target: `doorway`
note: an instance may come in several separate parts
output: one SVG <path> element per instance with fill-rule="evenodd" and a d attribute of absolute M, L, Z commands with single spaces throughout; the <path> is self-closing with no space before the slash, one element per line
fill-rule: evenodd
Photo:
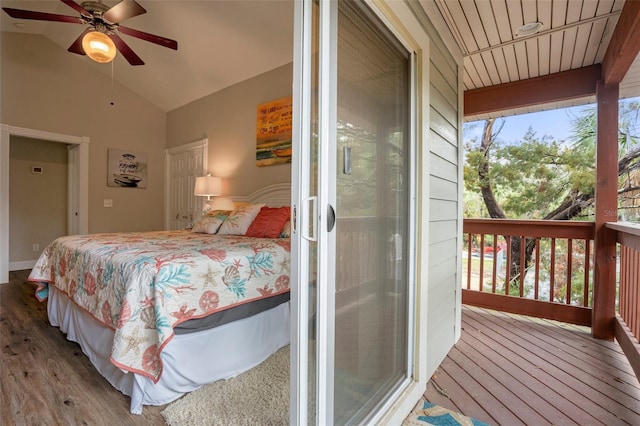
<path fill-rule="evenodd" d="M 72 150 L 77 149 L 77 153 L 72 154 L 73 161 L 69 163 L 69 177 L 73 180 L 68 188 L 73 188 L 75 192 L 69 199 L 76 205 L 68 209 L 68 214 L 74 216 L 69 218 L 69 222 L 74 222 L 78 233 L 84 234 L 88 232 L 88 216 L 89 158 L 88 154 L 89 144 L 89 138 L 55 133 L 0 124 L 0 283 L 7 283 L 9 279 L 9 208 L 10 204 L 9 189 L 10 147 L 11 136 L 17 136 L 34 139 L 61 143 L 70 145 Z"/>

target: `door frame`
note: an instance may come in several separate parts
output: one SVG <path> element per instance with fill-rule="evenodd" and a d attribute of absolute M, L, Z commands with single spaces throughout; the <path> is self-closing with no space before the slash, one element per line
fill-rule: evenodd
<path fill-rule="evenodd" d="M 171 156 L 189 151 L 203 146 L 203 172 L 205 176 L 208 171 L 208 139 L 206 136 L 205 138 L 189 143 L 170 148 L 165 149 L 165 170 L 164 183 L 165 195 L 164 218 L 165 230 L 169 230 L 171 227 L 170 206 L 171 188 L 170 184 L 171 174 L 170 166 L 171 162 Z"/>
<path fill-rule="evenodd" d="M 76 186 L 78 193 L 76 194 L 78 219 L 78 230 L 80 234 L 88 234 L 88 199 L 89 177 L 89 137 L 68 135 L 33 129 L 17 127 L 6 124 L 0 124 L 0 283 L 9 283 L 9 192 L 10 140 L 11 136 L 18 136 L 79 146 L 78 161 L 74 163 L 75 171 L 79 181 Z M 75 215 L 75 209 L 71 209 L 67 215 Z"/>

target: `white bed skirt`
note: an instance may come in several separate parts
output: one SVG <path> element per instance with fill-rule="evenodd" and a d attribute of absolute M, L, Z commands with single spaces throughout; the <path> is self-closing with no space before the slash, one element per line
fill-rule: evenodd
<path fill-rule="evenodd" d="M 159 382 L 155 384 L 148 378 L 129 372 L 125 373 L 109 361 L 114 332 L 98 322 L 68 299 L 66 295 L 49 286 L 48 313 L 50 323 L 67 335 L 67 339 L 78 343 L 98 371 L 119 391 L 131 397 L 130 411 L 134 414 L 141 414 L 143 405 L 164 405 L 211 382 L 236 376 L 258 365 L 290 341 L 290 306 L 289 302 L 250 317 L 209 330 L 174 336 L 162 352 L 163 371 Z"/>

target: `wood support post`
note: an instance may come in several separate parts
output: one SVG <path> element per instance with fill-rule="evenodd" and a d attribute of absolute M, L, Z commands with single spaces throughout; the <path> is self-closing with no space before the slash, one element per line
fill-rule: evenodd
<path fill-rule="evenodd" d="M 618 112 L 619 84 L 605 85 L 603 81 L 599 81 L 596 89 L 597 103 L 596 173 L 595 206 L 595 247 L 592 334 L 595 338 L 613 340 L 615 329 L 616 269 L 616 241 L 614 233 L 606 229 L 605 223 L 617 221 L 618 158 Z"/>

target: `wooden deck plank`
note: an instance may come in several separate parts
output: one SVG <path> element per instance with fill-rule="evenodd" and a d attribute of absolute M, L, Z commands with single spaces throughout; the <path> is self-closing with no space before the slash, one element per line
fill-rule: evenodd
<path fill-rule="evenodd" d="M 540 382 L 527 383 L 524 378 L 529 374 L 519 364 L 501 354 L 495 352 L 492 339 L 482 339 L 483 336 L 468 336 L 468 341 L 459 342 L 459 346 L 462 351 L 475 352 L 477 357 L 484 357 L 483 367 L 499 381 L 517 393 L 514 397 L 521 399 L 533 408 L 547 407 L 539 414 L 544 417 L 544 421 L 536 421 L 532 418 L 524 418 L 525 423 L 541 425 L 546 424 L 553 424 L 557 425 L 572 424 L 576 421 L 586 424 L 595 420 L 594 418 L 581 410 L 574 409 L 572 413 L 573 419 L 568 416 L 566 405 L 558 402 L 563 400 L 559 394 L 550 390 Z"/>
<path fill-rule="evenodd" d="M 513 380 L 507 379 L 506 382 L 496 377 L 496 371 L 486 367 L 481 356 L 475 351 L 464 351 L 469 348 L 461 344 L 458 349 L 451 351 L 449 355 L 451 359 L 467 371 L 467 373 L 491 393 L 494 398 L 504 404 L 506 408 L 517 420 L 523 424 L 535 424 L 539 425 L 550 422 L 528 405 L 524 400 L 519 398 L 512 391 Z M 511 424 L 516 424 L 507 416 L 505 416 L 505 422 L 507 421 Z M 502 423 L 501 419 L 497 419 Z"/>
<path fill-rule="evenodd" d="M 640 402 L 632 396 L 638 394 L 637 390 L 622 383 L 616 370 L 611 373 L 595 369 L 589 364 L 582 361 L 584 357 L 580 353 L 569 354 L 564 347 L 560 348 L 553 345 L 559 341 L 551 339 L 552 345 L 545 340 L 548 336 L 528 327 L 523 328 L 511 325 L 515 330 L 500 329 L 500 333 L 511 333 L 518 330 L 516 341 L 521 342 L 525 341 L 531 345 L 529 351 L 546 360 L 551 365 L 560 371 L 557 376 L 567 384 L 573 387 L 586 398 L 590 398 L 615 415 L 627 416 L 625 410 L 610 411 L 613 407 L 622 406 L 631 411 L 632 418 L 640 414 Z M 505 323 L 497 322 L 497 316 L 490 316 L 487 322 L 503 328 Z M 587 386 L 574 383 L 571 379 L 575 379 Z M 606 394 L 609 398 L 600 398 L 600 394 Z M 611 380 L 612 376 L 619 380 Z M 602 365 L 608 361 L 601 361 Z"/>
<path fill-rule="evenodd" d="M 499 424 L 506 420 L 506 424 L 523 424 L 509 412 L 508 408 L 489 393 L 485 391 L 482 385 L 475 380 L 470 374 L 453 361 L 442 369 L 450 376 L 454 378 L 455 381 L 480 408 L 491 407 L 491 414 L 487 413 L 490 417 L 484 421 Z"/>
<path fill-rule="evenodd" d="M 539 347 L 554 348 L 571 356 L 563 358 L 568 362 L 572 362 L 576 366 L 585 370 L 592 370 L 595 376 L 603 374 L 605 378 L 616 377 L 615 383 L 620 382 L 618 389 L 625 391 L 630 387 L 640 390 L 640 385 L 624 354 L 619 346 L 602 345 L 600 341 L 594 342 L 590 335 L 586 334 L 581 330 L 574 335 L 561 333 L 553 333 L 548 322 L 539 324 L 526 316 L 522 321 L 515 323 L 515 327 L 523 331 L 523 336 L 527 336 L 531 342 L 532 338 L 529 334 L 532 326 L 539 334 L 535 336 L 544 345 Z M 552 327 L 558 324 L 551 323 Z M 502 313 L 496 313 L 497 317 Z M 613 342 L 606 342 L 613 345 Z M 571 337 L 581 337 L 576 339 Z"/>
<path fill-rule="evenodd" d="M 549 337 L 546 341 L 562 350 L 574 351 L 582 355 L 579 360 L 589 362 L 596 368 L 604 369 L 608 372 L 613 373 L 613 369 L 621 370 L 623 380 L 630 385 L 640 388 L 640 384 L 619 345 L 615 342 L 591 338 L 588 328 L 559 323 L 553 321 L 521 316 L 519 321 L 515 325 L 524 330 L 531 327 Z M 508 317 L 511 315 L 497 311 L 494 315 Z"/>
<path fill-rule="evenodd" d="M 514 423 L 501 419 L 504 404 L 498 404 L 498 415 L 490 401 L 502 398 L 504 403 L 515 411 L 526 424 L 583 425 L 588 424 L 625 425 L 640 425 L 640 390 L 636 377 L 628 375 L 629 367 L 616 342 L 601 341 L 591 338 L 587 329 L 546 320 L 535 319 L 478 308 L 462 306 L 463 326 L 461 338 L 433 376 L 448 398 L 439 395 L 438 404 L 494 425 Z M 436 398 L 435 390 L 428 387 L 424 398 Z M 450 390 L 442 378 L 458 385 Z M 523 403 L 531 408 L 525 412 L 512 407 L 523 407 Z M 484 418 L 472 414 L 481 413 Z M 534 417 L 527 417 L 534 411 Z"/>
<path fill-rule="evenodd" d="M 528 349 L 511 342 L 502 335 L 498 334 L 502 339 L 497 339 L 492 342 L 495 348 L 498 348 L 524 367 L 522 376 L 527 382 L 526 386 L 532 389 L 539 394 L 556 393 L 556 399 L 554 403 L 556 407 L 577 419 L 581 418 L 583 413 L 587 413 L 592 417 L 590 421 L 579 421 L 578 424 L 592 424 L 596 422 L 607 424 L 616 424 L 617 420 L 615 416 L 593 404 L 590 399 L 586 398 L 575 390 L 581 387 L 567 374 L 563 374 L 562 370 L 554 366 L 555 360 L 548 360 L 534 353 Z M 465 321 L 473 321 L 466 317 Z M 483 324 L 478 324 L 481 328 Z"/>
<path fill-rule="evenodd" d="M 477 327 L 479 333 L 496 333 L 499 337 L 496 342 L 502 338 L 502 348 L 520 363 L 527 366 L 522 376 L 530 376 L 523 379 L 529 382 L 529 386 L 534 386 L 537 380 L 558 393 L 565 404 L 562 409 L 575 416 L 579 410 L 587 411 L 600 422 L 607 424 L 614 424 L 617 419 L 606 410 L 592 404 L 590 400 L 586 399 L 577 393 L 575 389 L 578 385 L 560 369 L 554 366 L 544 358 L 535 353 L 535 348 L 526 348 L 519 345 L 518 336 L 501 333 L 497 330 L 491 328 L 490 321 L 478 322 L 468 316 L 464 321 L 467 327 Z"/>
<path fill-rule="evenodd" d="M 529 335 L 513 333 L 509 324 L 502 322 L 498 322 L 495 316 L 480 317 L 476 312 L 472 312 L 468 315 L 467 320 L 473 317 L 478 327 L 497 333 L 507 341 L 513 343 L 512 350 L 514 354 L 518 354 L 524 358 L 529 358 L 535 368 L 543 369 L 546 373 L 554 377 L 566 390 L 567 396 L 575 404 L 583 408 L 588 404 L 592 415 L 602 422 L 609 424 L 615 424 L 620 418 L 631 425 L 640 418 L 640 401 L 635 401 L 609 384 L 606 380 L 602 380 L 594 376 L 591 370 L 587 371 L 574 367 L 561 356 L 554 352 L 550 352 L 540 347 L 540 334 L 533 332 Z"/>

